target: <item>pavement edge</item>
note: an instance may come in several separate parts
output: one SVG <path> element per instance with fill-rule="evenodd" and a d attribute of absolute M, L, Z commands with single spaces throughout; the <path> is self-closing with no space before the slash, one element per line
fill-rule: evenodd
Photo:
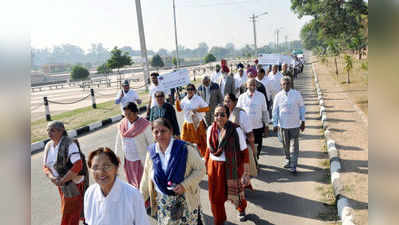
<path fill-rule="evenodd" d="M 68 130 L 67 132 L 69 137 L 73 138 L 78 137 L 82 135 L 87 134 L 104 127 L 114 123 L 118 122 L 123 118 L 122 115 L 118 115 L 113 117 L 99 121 L 93 123 L 76 129 Z M 46 144 L 50 139 L 46 139 L 41 141 L 35 142 L 31 144 L 31 155 L 33 155 L 42 151 L 43 151 Z M 143 106 L 139 108 L 139 113 L 142 113 L 146 111 L 146 106 Z"/>
<path fill-rule="evenodd" d="M 321 120 L 328 152 L 330 164 L 331 184 L 333 185 L 334 193 L 336 198 L 338 215 L 341 220 L 343 225 L 354 225 L 353 218 L 353 209 L 350 205 L 348 199 L 342 194 L 343 186 L 340 178 L 340 174 L 342 170 L 341 163 L 338 150 L 336 149 L 335 142 L 331 137 L 330 132 L 328 125 L 327 112 L 326 113 L 325 103 L 322 91 L 321 91 L 317 74 L 314 68 L 314 63 L 312 63 L 312 70 L 314 78 L 315 88 L 318 98 L 320 109 L 320 120 Z"/>

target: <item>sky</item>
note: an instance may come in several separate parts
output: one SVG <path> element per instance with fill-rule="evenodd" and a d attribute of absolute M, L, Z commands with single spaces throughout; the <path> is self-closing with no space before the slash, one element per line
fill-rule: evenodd
<path fill-rule="evenodd" d="M 256 23 L 257 37 L 257 46 L 259 47 L 275 40 L 274 29 L 281 28 L 279 42 L 285 41 L 285 35 L 289 40 L 299 40 L 300 29 L 310 18 L 299 19 L 290 9 L 290 0 L 175 0 L 178 40 L 179 44 L 187 48 L 196 48 L 200 42 L 206 42 L 209 47 L 216 46 L 224 46 L 231 41 L 237 49 L 247 44 L 253 44 L 253 26 L 249 18 L 253 14 L 257 15 L 265 12 L 269 13 L 260 17 Z M 92 43 L 103 43 L 104 47 L 111 49 L 115 46 L 121 47 L 127 45 L 135 49 L 140 49 L 135 0 L 42 0 L 38 1 L 27 1 L 27 9 L 31 15 L 29 20 L 31 44 L 32 48 L 52 48 L 53 46 L 67 43 L 80 46 L 84 50 L 89 49 Z M 173 0 L 142 0 L 141 2 L 145 34 L 147 49 L 157 51 L 161 48 L 175 50 L 173 15 Z"/>

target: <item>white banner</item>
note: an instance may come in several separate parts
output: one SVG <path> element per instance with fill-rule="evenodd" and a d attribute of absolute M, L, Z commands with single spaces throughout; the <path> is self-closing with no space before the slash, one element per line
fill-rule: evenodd
<path fill-rule="evenodd" d="M 160 84 L 163 88 L 168 89 L 174 88 L 186 85 L 190 83 L 189 72 L 187 69 L 183 69 L 175 72 L 172 72 L 165 74 L 159 76 L 158 79 Z"/>

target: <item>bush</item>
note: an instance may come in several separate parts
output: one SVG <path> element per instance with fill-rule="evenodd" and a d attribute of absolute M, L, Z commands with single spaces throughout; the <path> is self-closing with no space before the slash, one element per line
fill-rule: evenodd
<path fill-rule="evenodd" d="M 71 79 L 74 80 L 82 80 L 87 79 L 89 75 L 89 71 L 84 67 L 83 66 L 75 65 L 72 69 L 71 75 Z"/>
<path fill-rule="evenodd" d="M 206 55 L 204 59 L 205 63 L 213 62 L 216 61 L 216 57 L 212 54 L 210 54 L 210 53 Z"/>
<path fill-rule="evenodd" d="M 361 63 L 361 68 L 366 71 L 368 71 L 368 61 L 365 61 Z"/>

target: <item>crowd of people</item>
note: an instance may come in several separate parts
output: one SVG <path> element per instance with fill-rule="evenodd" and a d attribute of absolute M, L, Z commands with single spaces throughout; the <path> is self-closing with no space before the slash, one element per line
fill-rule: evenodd
<path fill-rule="evenodd" d="M 305 107 L 301 93 L 293 88 L 296 74 L 287 64 L 267 66 L 259 64 L 256 60 L 254 65 L 238 63 L 235 75 L 227 65 L 227 61 L 223 59 L 212 74 L 204 76 L 198 88 L 190 83 L 185 88 L 185 97 L 178 90 L 165 90 L 158 82 L 159 73 L 152 73 L 148 105 L 146 115 L 140 117 L 138 106 L 142 101 L 126 80 L 115 98 L 115 104 L 120 104 L 123 117 L 118 126 L 118 138 L 122 142 L 123 164 L 126 181 L 117 176 L 121 161 L 115 152 L 107 147 L 100 147 L 89 153 L 87 163 L 77 140 L 68 137 L 63 122 L 53 121 L 48 124 L 48 134 L 51 140 L 47 143 L 44 151 L 43 168 L 44 172 L 51 182 L 58 188 L 61 199 L 62 225 L 77 225 L 81 219 L 88 225 L 129 224 L 150 225 L 148 215 L 156 218 L 158 224 L 179 225 L 203 224 L 199 182 L 207 175 L 210 207 L 215 225 L 225 224 L 226 218 L 225 202 L 230 201 L 237 210 L 240 221 L 246 221 L 247 217 L 246 211 L 247 203 L 245 191 L 254 190 L 250 180 L 258 175 L 259 162 L 263 148 L 263 138 L 269 137 L 269 126 L 277 134 L 283 146 L 282 150 L 285 156 L 283 166 L 295 176 L 298 159 L 300 131 L 305 130 Z M 183 113 L 184 123 L 179 127 L 176 111 Z M 89 170 L 95 182 L 89 186 Z"/>

